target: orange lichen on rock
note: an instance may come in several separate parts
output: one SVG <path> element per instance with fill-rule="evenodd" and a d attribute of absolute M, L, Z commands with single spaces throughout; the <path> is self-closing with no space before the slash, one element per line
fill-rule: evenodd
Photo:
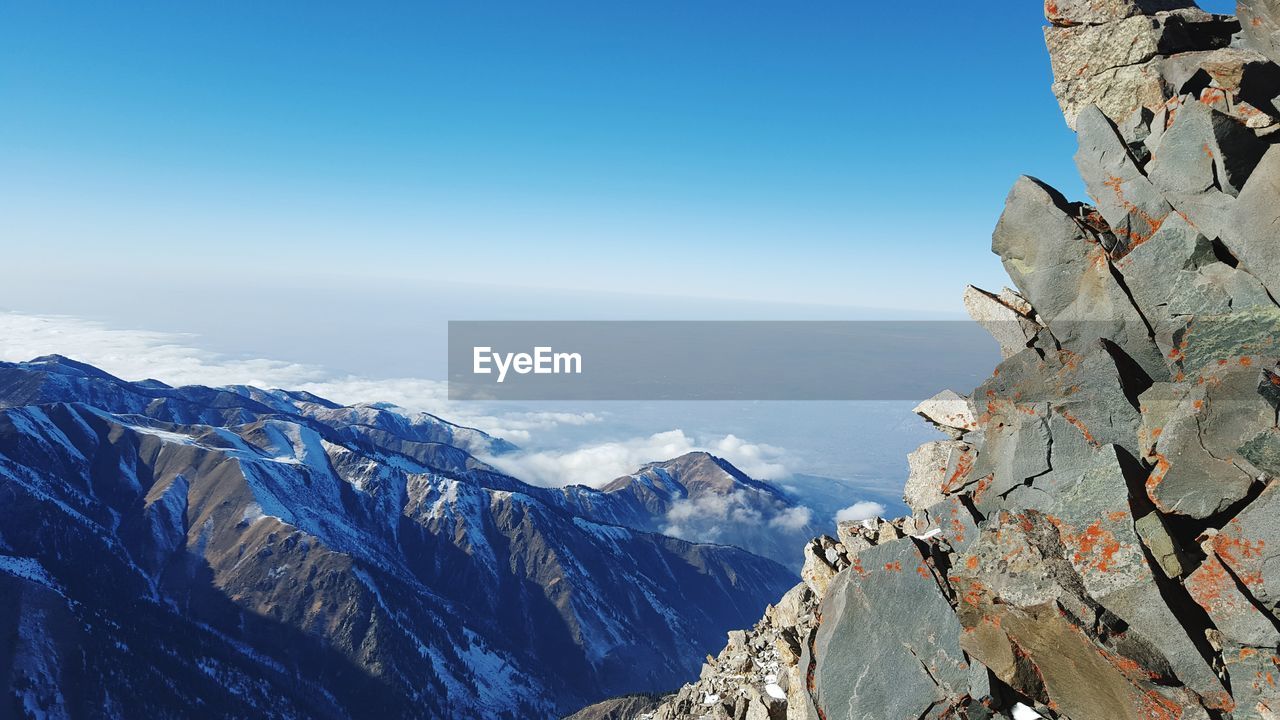
<path fill-rule="evenodd" d="M 1103 184 L 1114 192 L 1118 204 L 1128 212 L 1131 217 L 1136 219 L 1147 225 L 1148 231 L 1144 233 L 1132 229 L 1118 232 L 1113 227 L 1113 231 L 1125 237 L 1129 240 L 1126 253 L 1149 240 L 1159 231 L 1167 217 L 1157 219 L 1137 206 L 1124 195 L 1123 187 L 1124 179 L 1111 175 Z"/>
<path fill-rule="evenodd" d="M 1087 442 L 1094 447 L 1099 447 L 1100 443 L 1096 439 L 1082 421 L 1077 418 L 1065 409 L 1059 409 L 1059 412 L 1065 420 L 1080 431 Z"/>

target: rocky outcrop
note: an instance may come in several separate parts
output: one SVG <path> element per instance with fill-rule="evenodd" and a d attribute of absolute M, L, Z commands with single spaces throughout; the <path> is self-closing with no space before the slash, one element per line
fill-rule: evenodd
<path fill-rule="evenodd" d="M 707 717 L 845 720 L 1036 717 L 1078 720 L 1269 720 L 1280 717 L 1280 310 L 1280 127 L 1276 119 L 1280 6 L 1273 0 L 1243 0 L 1237 18 L 1211 15 L 1179 0 L 1060 0 L 1046 3 L 1047 37 L 1058 99 L 1080 142 L 1076 160 L 1092 202 L 1074 202 L 1032 177 L 1016 182 L 991 242 L 1017 290 L 966 290 L 965 305 L 999 342 L 1004 359 L 991 378 L 967 395 L 948 391 L 920 405 L 916 413 L 949 435 L 912 453 L 905 495 L 912 517 L 842 527 L 838 538 L 820 538 L 807 547 L 803 583 L 705 667 L 700 680 L 684 688 L 650 716 L 670 720 Z"/>
<path fill-rule="evenodd" d="M 1081 110 L 1095 105 L 1110 117 L 1121 121 L 1140 108 L 1155 112 L 1171 99 L 1181 96 L 1187 68 L 1198 60 L 1214 57 L 1213 52 L 1228 47 L 1240 26 L 1235 18 L 1207 14 L 1188 1 L 1072 0 L 1068 1 L 1046 0 L 1046 15 L 1052 24 L 1044 30 L 1055 80 L 1053 88 L 1069 125 L 1074 129 Z"/>
<path fill-rule="evenodd" d="M 811 692 L 817 685 L 815 656 L 847 652 L 852 663 L 863 652 L 857 642 L 845 637 L 832 638 L 818 634 L 821 627 L 835 627 L 819 621 L 828 610 L 821 604 L 824 597 L 843 597 L 842 587 L 849 582 L 851 571 L 859 578 L 866 577 L 863 568 L 882 561 L 886 568 L 900 566 L 905 560 L 895 555 L 911 545 L 898 542 L 910 537 L 910 533 L 922 530 L 925 545 L 930 532 L 911 518 L 889 522 L 877 519 L 858 523 L 840 522 L 837 538 L 822 536 L 806 545 L 803 580 L 767 609 L 759 622 L 749 630 L 730 632 L 728 645 L 715 657 L 708 657 L 697 681 L 684 687 L 655 710 L 636 714 L 614 714 L 613 718 L 643 718 L 647 720 L 671 720 L 708 717 L 759 720 L 817 720 L 821 717 Z M 897 664 L 884 666 L 883 673 L 900 673 L 900 681 L 927 682 L 927 672 L 908 650 L 889 655 Z M 919 612 L 900 604 L 880 602 L 903 589 L 883 582 L 873 603 L 862 598 L 861 608 L 883 608 L 888 612 Z M 844 686 L 840 665 L 833 660 L 823 666 L 830 675 L 823 684 L 838 689 Z M 910 576 L 889 568 L 883 571 L 912 584 L 924 578 L 912 567 Z M 941 617 L 951 614 L 945 598 L 936 609 Z M 863 629 L 872 633 L 889 628 L 888 623 Z M 917 647 L 923 650 L 931 645 L 922 637 Z"/>

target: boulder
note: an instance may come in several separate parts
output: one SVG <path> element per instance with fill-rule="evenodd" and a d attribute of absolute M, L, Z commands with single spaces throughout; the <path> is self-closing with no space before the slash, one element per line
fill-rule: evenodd
<path fill-rule="evenodd" d="M 919 404 L 913 409 L 914 413 L 922 417 L 957 440 L 975 427 L 974 415 L 969 399 L 951 390 L 945 390 Z"/>
<path fill-rule="evenodd" d="M 935 717 L 928 712 L 956 705 L 968 694 L 970 680 L 969 663 L 959 644 L 960 628 L 955 614 L 927 566 L 927 559 L 913 540 L 906 538 L 870 549 L 859 555 L 859 564 L 840 574 L 821 606 L 822 622 L 814 639 L 814 653 L 817 659 L 813 695 L 823 717 L 829 720 L 870 720 Z"/>
<path fill-rule="evenodd" d="M 944 497 L 944 489 L 952 477 L 964 471 L 972 450 L 971 445 L 960 440 L 928 441 L 908 456 L 909 474 L 904 490 L 904 502 L 914 510 L 926 509 L 942 501 Z"/>
<path fill-rule="evenodd" d="M 1238 646 L 1263 647 L 1276 647 L 1280 642 L 1280 635 L 1274 618 L 1260 610 L 1255 604 L 1255 599 L 1247 595 L 1239 580 L 1217 555 L 1210 540 L 1206 542 L 1206 559 L 1187 578 L 1186 587 L 1192 598 L 1205 610 L 1224 639 Z"/>
<path fill-rule="evenodd" d="M 1154 439 L 1154 446 L 1146 455 L 1153 468 L 1145 481 L 1147 494 L 1161 512 L 1199 519 L 1209 518 L 1226 510 L 1246 496 L 1263 473 L 1249 458 L 1269 466 L 1280 441 L 1274 429 L 1275 409 L 1257 390 L 1259 371 L 1245 358 L 1247 364 L 1241 365 L 1239 360 L 1226 363 L 1205 382 L 1189 382 L 1173 388 L 1162 386 L 1149 396 L 1145 392 L 1140 401 L 1163 423 L 1148 425 L 1143 434 Z"/>
<path fill-rule="evenodd" d="M 1262 493 L 1208 541 L 1214 554 L 1239 582 L 1237 587 L 1272 618 L 1280 617 L 1277 612 L 1280 601 L 1280 540 L 1280 491 L 1276 482 L 1272 482 Z"/>
<path fill-rule="evenodd" d="M 973 320 L 983 326 L 999 344 L 1002 356 L 1007 358 L 1026 348 L 1036 336 L 1041 328 L 1034 318 L 1034 312 L 1029 304 L 1020 296 L 1010 290 L 998 296 L 970 285 L 966 287 L 962 300 L 967 312 Z"/>
<path fill-rule="evenodd" d="M 1134 528 L 1148 552 L 1167 578 L 1178 579 L 1187 573 L 1190 563 L 1178 542 L 1173 536 L 1161 514 L 1157 512 L 1149 512 L 1135 521 Z"/>
<path fill-rule="evenodd" d="M 1188 103 L 1181 109 L 1170 128 L 1162 136 L 1158 149 L 1147 169 L 1151 182 L 1164 192 L 1182 194 L 1193 194 L 1220 191 L 1236 197 L 1269 146 L 1240 120 L 1200 103 Z"/>
<path fill-rule="evenodd" d="M 806 544 L 804 550 L 804 560 L 801 572 L 801 578 L 816 597 L 823 597 L 832 579 L 838 571 L 839 560 L 840 556 L 836 549 L 837 544 L 831 537 L 823 536 Z"/>
<path fill-rule="evenodd" d="M 1098 211 L 1120 243 L 1112 253 L 1119 257 L 1151 239 L 1175 211 L 1139 166 L 1113 122 L 1095 105 L 1083 109 L 1078 120 L 1078 150 L 1075 159 L 1090 195 L 1096 201 Z"/>

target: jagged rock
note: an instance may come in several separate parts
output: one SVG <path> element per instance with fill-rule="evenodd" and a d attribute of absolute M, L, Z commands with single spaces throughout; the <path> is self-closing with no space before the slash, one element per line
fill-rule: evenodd
<path fill-rule="evenodd" d="M 1065 26 L 1092 24 L 1100 24 L 1123 19 L 1136 15 L 1149 15 L 1157 12 L 1196 7 L 1193 0 L 1045 0 L 1045 18 L 1054 25 Z"/>
<path fill-rule="evenodd" d="M 1275 647 L 1280 641 L 1275 619 L 1262 612 L 1241 587 L 1241 582 L 1223 563 L 1214 550 L 1212 540 L 1208 540 L 1205 547 L 1206 557 L 1199 567 L 1187 578 L 1186 587 L 1193 599 L 1208 613 L 1216 628 L 1226 640 L 1239 646 L 1262 647 Z"/>
<path fill-rule="evenodd" d="M 1211 50 L 1228 46 L 1239 26 L 1235 19 L 1211 15 L 1192 7 L 1147 15 L 1134 15 L 1096 25 L 1054 26 L 1044 29 L 1055 80 L 1053 87 L 1069 126 L 1075 129 L 1080 110 L 1091 105 L 1097 106 L 1110 118 L 1120 121 L 1142 107 L 1154 112 L 1180 91 L 1162 72 L 1160 57 L 1184 52 Z"/>
<path fill-rule="evenodd" d="M 922 445 L 908 456 L 908 477 L 904 491 L 904 501 L 911 509 L 924 510 L 942 501 L 944 497 L 943 489 L 949 479 L 959 470 L 963 470 L 966 457 L 972 448 L 969 444 L 959 440 L 930 441 Z"/>
<path fill-rule="evenodd" d="M 1182 108 L 1171 126 L 1161 137 L 1158 151 L 1147 168 L 1152 183 L 1167 193 L 1200 193 L 1218 190 L 1237 197 L 1245 181 L 1254 170 L 1267 148 L 1267 144 L 1239 120 L 1200 103 L 1189 103 Z"/>
<path fill-rule="evenodd" d="M 1163 420 L 1163 424 L 1150 426 L 1144 434 L 1154 438 L 1154 449 L 1147 454 L 1154 467 L 1146 480 L 1146 492 L 1162 512 L 1203 519 L 1222 512 L 1246 496 L 1262 473 L 1249 459 L 1268 464 L 1280 441 L 1274 429 L 1275 409 L 1257 390 L 1259 372 L 1247 357 L 1244 364 L 1228 364 L 1212 375 L 1211 381 L 1188 383 L 1177 388 L 1160 387 L 1152 396 L 1142 395 L 1142 403 Z"/>
<path fill-rule="evenodd" d="M 802 583 L 795 586 L 782 597 L 778 603 L 767 608 L 765 617 L 774 625 L 780 627 L 793 627 L 797 625 L 803 612 L 813 604 L 813 593 L 806 583 Z"/>
<path fill-rule="evenodd" d="M 962 437 L 964 433 L 974 428 L 974 415 L 969 399 L 951 390 L 946 390 L 915 406 L 913 411 L 956 439 Z"/>
<path fill-rule="evenodd" d="M 933 706 L 956 704 L 969 692 L 969 665 L 959 645 L 959 625 L 952 609 L 926 565 L 927 561 L 913 540 L 904 539 L 864 551 L 858 558 L 860 563 L 841 574 L 821 606 L 822 621 L 815 639 L 814 653 L 819 661 L 814 679 L 815 702 L 827 720 L 871 720 L 924 717 Z"/>
<path fill-rule="evenodd" d="M 1152 680 L 1177 679 L 1211 707 L 1225 706 L 1230 699 L 1190 634 L 1183 629 L 1163 599 L 1161 587 L 1146 558 L 1128 509 L 1130 478 L 1116 449 L 1100 449 L 1091 463 L 1060 479 L 1052 494 L 1054 503 L 1043 510 L 1003 511 L 996 523 L 983 527 L 979 540 L 958 558 L 951 579 L 961 600 L 957 611 L 966 630 L 962 646 L 1008 684 L 1032 697 L 1047 697 L 1060 712 L 1073 718 L 1139 717 L 1156 708 L 1195 705 L 1195 700 Z"/>
<path fill-rule="evenodd" d="M 978 534 L 976 513 L 969 506 L 965 497 L 953 496 L 930 508 L 927 513 L 929 520 L 929 528 L 916 539 L 935 537 L 945 542 L 950 549 L 956 552 L 963 551 L 975 540 Z"/>
<path fill-rule="evenodd" d="M 1182 108 L 1194 104 L 1211 107 L 1237 118 L 1252 128 L 1263 128 L 1273 123 L 1280 112 L 1275 105 L 1276 96 L 1280 94 L 1280 70 L 1261 53 L 1243 47 L 1227 47 L 1213 50 L 1184 53 L 1161 59 L 1161 71 L 1173 86 L 1179 89 L 1179 95 L 1166 103 L 1167 116 L 1151 128 L 1153 141 L 1146 144 L 1155 151 L 1161 134 Z"/>
<path fill-rule="evenodd" d="M 1250 46 L 1269 57 L 1273 62 L 1280 63 L 1280 4 L 1275 0 L 1240 0 L 1238 4 L 1238 12 L 1245 39 Z"/>
<path fill-rule="evenodd" d="M 1275 249 L 1280 240 L 1280 203 L 1275 202 L 1280 193 L 1280 147 L 1272 147 L 1264 156 L 1246 183 L 1230 214 L 1229 231 L 1222 239 L 1242 266 L 1260 280 L 1266 287 L 1273 298 L 1280 297 L 1280 253 Z"/>
<path fill-rule="evenodd" d="M 1120 243 L 1121 249 L 1114 255 L 1121 255 L 1151 239 L 1174 210 L 1139 167 L 1112 121 L 1097 106 L 1089 106 L 1081 111 L 1078 121 L 1078 137 L 1079 149 L 1076 155 L 1076 164 L 1085 180 L 1089 192 L 1098 204 L 1098 211 Z"/>
<path fill-rule="evenodd" d="M 1106 338 L 1123 348 L 1152 378 L 1166 377 L 1168 372 L 1157 346 L 1150 339 L 1146 322 L 1111 272 L 1107 254 L 1095 235 L 1075 220 L 1069 203 L 1058 193 L 1034 178 L 1023 177 L 1014 186 L 993 236 L 992 249 L 1001 258 L 1006 270 L 1062 347 L 1081 355 L 1099 339 Z"/>
<path fill-rule="evenodd" d="M 807 543 L 804 549 L 804 561 L 800 576 L 804 582 L 816 596 L 820 597 L 824 595 L 832 579 L 838 571 L 837 566 L 838 558 L 835 548 L 836 544 L 834 540 L 826 535 Z"/>
<path fill-rule="evenodd" d="M 1237 710 L 1232 716 L 1262 720 L 1275 720 L 1280 717 L 1280 691 L 1277 686 L 1277 670 L 1280 666 L 1280 657 L 1270 648 L 1257 648 L 1237 646 L 1227 646 L 1223 651 L 1225 670 L 1233 680 L 1233 690 L 1237 704 Z"/>
<path fill-rule="evenodd" d="M 1209 540 L 1214 553 L 1238 580 L 1240 589 L 1274 618 L 1280 618 L 1276 608 L 1280 605 L 1280 564 L 1275 560 L 1280 553 L 1280 513 L 1279 484 L 1273 482 L 1251 503 Z"/>
<path fill-rule="evenodd" d="M 1169 579 L 1177 579 L 1186 574 L 1189 562 L 1178 543 L 1173 537 L 1161 515 L 1156 512 L 1150 512 L 1135 520 L 1134 527 L 1139 537 L 1152 557 Z"/>
<path fill-rule="evenodd" d="M 1247 310 L 1274 311 L 1275 307 L 1266 290 L 1252 274 L 1221 260 L 1217 246 L 1181 214 L 1175 213 L 1166 220 L 1152 238 L 1113 263 L 1137 305 L 1142 308 L 1155 336 L 1155 340 L 1175 374 L 1196 376 L 1206 362 L 1215 363 L 1220 357 L 1242 355 L 1244 341 L 1261 334 L 1250 327 L 1260 327 L 1264 335 L 1270 328 L 1254 319 L 1244 326 L 1231 318 Z M 1183 348 L 1184 341 L 1194 329 L 1198 341 Z"/>
<path fill-rule="evenodd" d="M 1040 326 L 1035 322 L 1033 311 L 1029 303 L 1011 291 L 997 296 L 970 285 L 964 291 L 963 304 L 970 317 L 984 327 L 998 342 L 1003 357 L 1009 357 L 1026 348 L 1039 332 Z"/>

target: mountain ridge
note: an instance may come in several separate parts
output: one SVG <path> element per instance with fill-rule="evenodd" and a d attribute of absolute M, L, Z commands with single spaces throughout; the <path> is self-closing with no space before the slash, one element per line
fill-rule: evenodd
<path fill-rule="evenodd" d="M 56 715 L 115 705 L 123 717 L 164 717 L 202 702 L 225 713 L 285 717 L 399 717 L 546 717 L 566 712 L 589 698 L 672 686 L 715 641 L 708 629 L 757 612 L 768 596 L 790 583 L 791 572 L 737 548 L 696 544 L 578 516 L 553 493 L 506 476 L 439 438 L 456 436 L 457 426 L 387 417 L 376 407 L 341 408 L 295 395 L 129 383 L 74 361 L 50 359 L 0 365 L 0 577 L 16 602 L 0 605 L 0 620 L 19 640 L 3 658 L 14 703 Z M 84 657 L 40 645 L 39 637 L 60 637 L 90 653 Z M 144 640 L 130 640 L 146 630 L 118 619 L 136 605 L 136 616 L 158 629 Z M 71 692 L 69 677 L 91 678 L 94 692 Z"/>

